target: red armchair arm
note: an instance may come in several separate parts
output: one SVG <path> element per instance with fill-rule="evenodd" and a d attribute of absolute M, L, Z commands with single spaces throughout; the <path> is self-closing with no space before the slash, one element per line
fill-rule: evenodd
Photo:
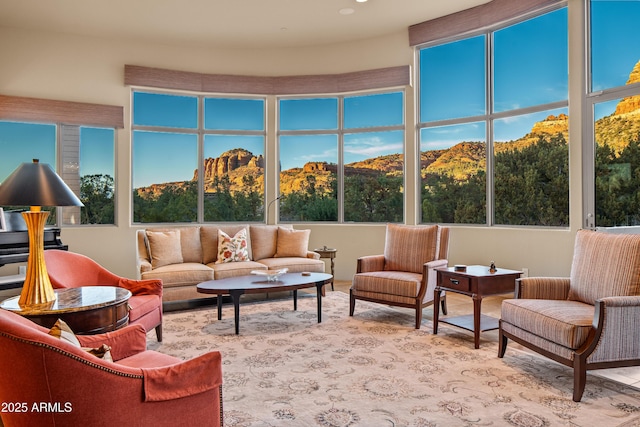
<path fill-rule="evenodd" d="M 142 368 L 144 379 L 144 398 L 145 402 L 172 400 L 194 395 L 218 388 L 222 383 L 221 353 L 217 351 L 213 351 L 192 359 L 173 365 L 155 368 Z"/>
<path fill-rule="evenodd" d="M 117 286 L 127 289 L 131 292 L 133 296 L 140 295 L 156 295 L 162 298 L 163 286 L 162 280 L 158 279 L 136 280 L 125 278 L 120 278 Z"/>
<path fill-rule="evenodd" d="M 111 355 L 114 361 L 128 357 L 146 350 L 146 333 L 144 327 L 138 324 L 130 325 L 112 332 L 108 332 L 103 334 L 91 335 L 76 335 L 82 347 L 96 348 L 104 344 L 108 345 L 111 349 Z"/>

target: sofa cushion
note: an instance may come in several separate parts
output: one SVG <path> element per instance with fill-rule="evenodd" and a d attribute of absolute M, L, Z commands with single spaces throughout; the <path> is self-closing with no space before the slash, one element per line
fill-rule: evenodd
<path fill-rule="evenodd" d="M 232 262 L 236 262 L 249 261 L 247 228 L 243 228 L 231 237 L 222 230 L 218 230 L 218 252 L 216 264 Z"/>
<path fill-rule="evenodd" d="M 266 268 L 263 264 L 253 261 L 248 261 L 244 262 L 208 264 L 214 270 L 214 278 L 217 280 L 226 278 L 246 275 L 250 275 L 253 270 L 265 270 Z"/>
<path fill-rule="evenodd" d="M 266 258 L 271 258 L 275 255 L 277 247 L 278 226 L 270 225 L 250 225 L 251 249 L 252 247 L 253 260 L 260 260 Z"/>
<path fill-rule="evenodd" d="M 204 264 L 196 263 L 184 263 L 182 264 L 174 264 L 163 266 L 141 274 L 141 279 L 161 279 L 163 283 L 163 288 L 177 287 L 191 285 L 214 279 L 214 273 L 212 269 Z"/>
<path fill-rule="evenodd" d="M 152 268 L 156 268 L 172 264 L 181 264 L 183 261 L 180 242 L 180 232 L 176 230 L 174 231 L 147 231 L 147 236 L 149 243 L 149 247 L 151 258 Z"/>
<path fill-rule="evenodd" d="M 234 235 L 243 228 L 247 228 L 247 225 L 232 225 L 223 227 L 213 226 L 200 226 L 200 238 L 203 254 L 202 264 L 207 264 L 216 262 L 218 258 L 218 230 L 220 229 L 228 235 Z M 251 243 L 251 239 L 248 237 L 249 249 L 249 259 L 252 259 Z"/>
<path fill-rule="evenodd" d="M 181 250 L 183 259 L 183 262 L 191 262 L 202 263 L 203 257 L 202 247 L 200 239 L 200 227 L 193 226 L 195 227 L 185 227 L 179 229 L 180 233 Z"/>
<path fill-rule="evenodd" d="M 277 234 L 276 252 L 274 257 L 278 258 L 285 257 L 306 257 L 310 233 L 310 230 L 297 230 L 280 227 L 279 226 Z"/>
<path fill-rule="evenodd" d="M 384 252 L 385 262 L 384 270 L 405 271 L 422 274 L 424 263 L 434 260 L 436 255 L 437 231 L 439 226 L 411 226 L 392 224 L 387 224 Z"/>
<path fill-rule="evenodd" d="M 570 282 L 569 299 L 595 305 L 595 300 L 608 296 L 628 296 L 640 294 L 640 234 L 611 234 L 587 230 L 580 230 L 576 235 Z"/>
<path fill-rule="evenodd" d="M 304 271 L 311 272 L 325 272 L 325 265 L 324 261 L 311 258 L 291 257 L 285 257 L 283 258 L 271 258 L 261 259 L 259 262 L 271 270 L 277 270 L 287 268 L 289 273 L 304 272 Z"/>

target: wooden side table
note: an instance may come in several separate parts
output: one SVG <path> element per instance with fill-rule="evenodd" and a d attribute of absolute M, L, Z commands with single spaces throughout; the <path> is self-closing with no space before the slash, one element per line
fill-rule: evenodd
<path fill-rule="evenodd" d="M 474 348 L 479 349 L 479 342 L 480 332 L 489 330 L 498 329 L 499 325 L 498 319 L 481 314 L 481 303 L 484 296 L 496 295 L 514 292 L 515 288 L 515 281 L 523 272 L 499 268 L 491 273 L 488 266 L 474 265 L 461 270 L 451 267 L 437 269 L 437 285 L 434 292 L 433 334 L 437 334 L 439 322 L 446 323 L 474 332 Z M 469 296 L 473 299 L 473 315 L 458 316 L 439 319 L 440 296 L 442 291 L 454 292 Z"/>
<path fill-rule="evenodd" d="M 324 246 L 323 248 L 317 248 L 313 251 L 320 254 L 320 258 L 326 258 L 330 259 L 331 275 L 335 276 L 334 272 L 335 266 L 335 260 L 337 252 L 337 249 Z M 334 277 L 331 280 L 331 284 L 332 292 L 334 289 Z"/>
<path fill-rule="evenodd" d="M 9 298 L 0 303 L 0 308 L 14 312 L 27 318 L 44 327 L 51 328 L 59 318 L 67 323 L 74 333 L 81 334 L 97 334 L 112 331 L 127 325 L 129 318 L 128 300 L 131 296 L 131 292 L 124 288 L 107 286 L 88 286 L 84 287 L 55 289 L 56 301 L 35 307 L 22 307 L 18 304 L 19 296 Z"/>

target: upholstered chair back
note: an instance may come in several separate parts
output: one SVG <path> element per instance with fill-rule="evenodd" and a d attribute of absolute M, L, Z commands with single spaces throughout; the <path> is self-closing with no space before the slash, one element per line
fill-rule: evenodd
<path fill-rule="evenodd" d="M 388 271 L 406 271 L 421 274 L 425 263 L 438 259 L 441 259 L 440 254 L 444 248 L 445 253 L 449 244 L 441 243 L 439 229 L 438 225 L 426 226 L 412 226 L 392 224 L 388 224 L 386 230 L 384 253 L 384 269 Z M 448 242 L 448 238 L 444 239 Z"/>
<path fill-rule="evenodd" d="M 568 299 L 594 305 L 596 300 L 602 298 L 610 296 L 623 296 L 640 295 L 640 234 L 613 234 L 580 229 L 576 235 L 573 260 L 571 268 L 570 287 Z"/>

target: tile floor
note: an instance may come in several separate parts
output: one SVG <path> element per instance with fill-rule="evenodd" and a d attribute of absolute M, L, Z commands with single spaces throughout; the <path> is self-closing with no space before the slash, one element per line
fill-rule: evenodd
<path fill-rule="evenodd" d="M 605 369 L 589 371 L 589 374 L 597 375 L 640 389 L 640 366 L 634 367 Z M 471 313 L 473 309 L 471 299 L 463 295 L 452 293 L 447 293 L 447 308 L 450 315 L 455 315 Z M 484 298 L 482 302 L 482 313 L 496 317 L 500 317 L 500 306 L 503 299 L 511 297 L 508 295 L 504 296 L 493 296 Z M 495 345 L 497 350 L 498 335 L 497 331 L 488 331 L 481 334 L 481 338 L 480 345 L 484 346 L 491 345 Z M 348 294 L 351 283 L 348 281 L 336 281 L 334 285 L 335 291 L 344 292 Z M 425 320 L 432 321 L 432 312 L 428 307 L 423 314 Z M 450 325 L 441 324 L 439 328 L 448 327 L 455 327 Z M 474 340 L 471 332 L 468 332 L 470 340 Z M 524 347 L 517 346 L 521 349 L 527 351 Z M 518 345 L 513 342 L 508 345 Z"/>

